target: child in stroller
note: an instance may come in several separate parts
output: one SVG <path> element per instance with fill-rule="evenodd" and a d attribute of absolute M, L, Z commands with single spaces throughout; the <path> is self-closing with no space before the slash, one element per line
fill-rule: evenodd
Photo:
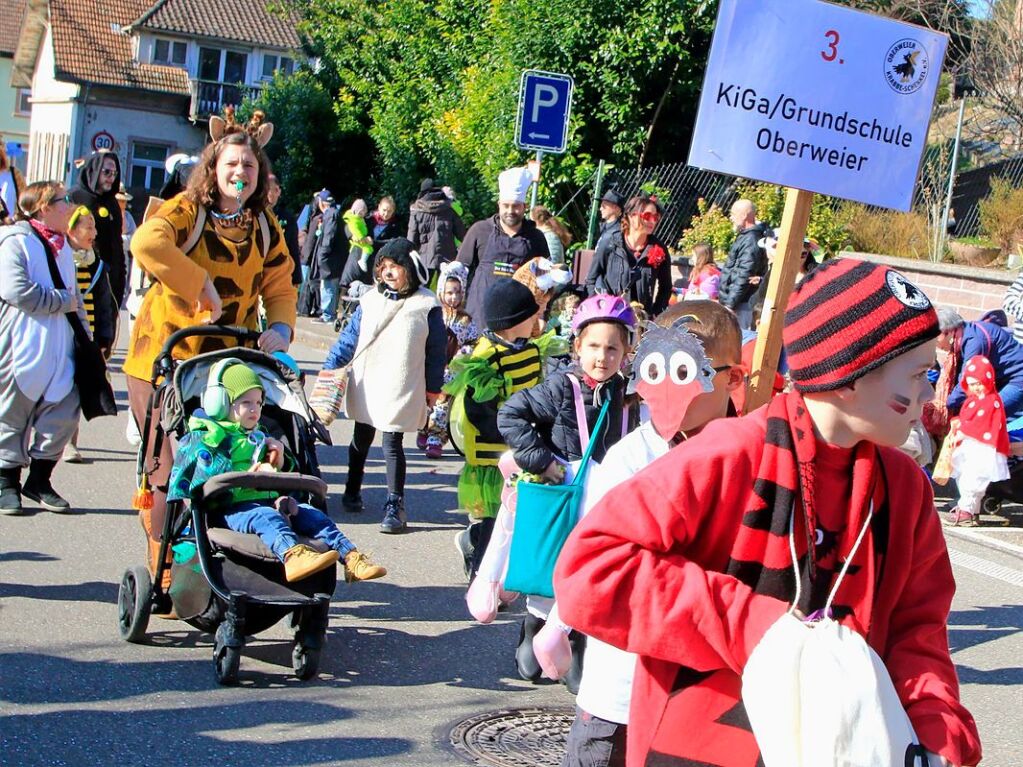
<path fill-rule="evenodd" d="M 201 408 L 188 421 L 188 432 L 179 444 L 168 488 L 168 500 L 187 500 L 211 478 L 231 471 L 292 471 L 297 463 L 281 443 L 258 428 L 265 394 L 259 376 L 239 359 L 227 358 L 212 366 Z M 346 580 L 350 582 L 380 578 L 386 575 L 386 569 L 370 562 L 324 513 L 310 505 L 265 489 L 235 487 L 218 511 L 225 526 L 237 532 L 256 534 L 284 566 L 286 581 L 295 582 L 333 566 L 339 559 L 343 559 Z M 328 551 L 319 551 L 298 541 L 298 534 L 317 539 L 329 547 Z"/>

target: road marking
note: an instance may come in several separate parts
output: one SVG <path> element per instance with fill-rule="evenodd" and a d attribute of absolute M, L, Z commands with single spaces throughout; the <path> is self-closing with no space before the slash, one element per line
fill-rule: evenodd
<path fill-rule="evenodd" d="M 1000 565 L 983 558 L 964 553 L 956 550 L 949 550 L 950 561 L 954 564 L 977 573 L 985 575 L 1019 587 L 1023 588 L 1023 571 L 1018 570 Z"/>

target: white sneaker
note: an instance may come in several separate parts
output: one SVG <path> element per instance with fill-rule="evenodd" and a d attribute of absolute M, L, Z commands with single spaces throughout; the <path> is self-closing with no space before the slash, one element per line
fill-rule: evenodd
<path fill-rule="evenodd" d="M 125 437 L 131 447 L 136 447 L 140 446 L 142 441 L 140 432 L 134 418 L 129 414 L 127 419 L 127 423 L 125 431 Z"/>
<path fill-rule="evenodd" d="M 69 463 L 83 463 L 84 461 L 83 456 L 75 445 L 70 442 L 65 448 L 63 452 L 63 461 Z"/>

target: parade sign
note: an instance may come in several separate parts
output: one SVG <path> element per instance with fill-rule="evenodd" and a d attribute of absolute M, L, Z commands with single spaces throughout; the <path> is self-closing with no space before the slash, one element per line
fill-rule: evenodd
<path fill-rule="evenodd" d="M 692 166 L 890 208 L 910 209 L 948 38 L 923 28 L 815 0 L 721 0 L 689 158 Z"/>
<path fill-rule="evenodd" d="M 549 153 L 563 153 L 567 147 L 568 130 L 574 81 L 570 75 L 531 70 L 525 70 L 521 76 L 520 96 L 515 135 L 517 145 L 520 149 L 541 151 Z"/>

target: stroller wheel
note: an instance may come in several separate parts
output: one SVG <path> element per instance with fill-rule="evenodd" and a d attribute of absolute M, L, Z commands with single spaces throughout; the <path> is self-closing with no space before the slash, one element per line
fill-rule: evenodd
<path fill-rule="evenodd" d="M 989 496 L 985 496 L 982 503 L 982 511 L 986 514 L 996 515 L 1000 513 L 1002 503 L 1000 499 Z"/>
<path fill-rule="evenodd" d="M 135 566 L 125 571 L 119 588 L 118 604 L 119 631 L 122 638 L 128 642 L 139 643 L 144 637 L 147 629 L 150 616 L 152 580 L 147 568 L 143 566 Z"/>
<path fill-rule="evenodd" d="M 217 682 L 222 685 L 232 685 L 237 683 L 240 664 L 241 652 L 240 648 L 227 646 L 218 646 L 215 651 L 215 670 Z"/>
<path fill-rule="evenodd" d="M 319 648 L 311 648 L 296 642 L 293 652 L 293 669 L 297 678 L 304 681 L 313 677 L 317 672 L 320 660 L 321 652 Z"/>

